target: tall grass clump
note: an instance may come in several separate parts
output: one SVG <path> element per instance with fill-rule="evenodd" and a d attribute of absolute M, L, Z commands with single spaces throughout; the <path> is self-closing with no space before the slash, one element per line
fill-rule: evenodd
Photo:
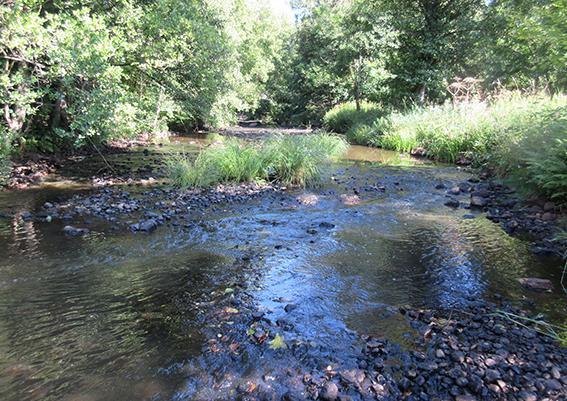
<path fill-rule="evenodd" d="M 170 158 L 167 163 L 170 178 L 174 185 L 184 188 L 191 187 L 205 187 L 224 182 L 244 182 L 268 180 L 288 185 L 312 185 L 320 178 L 322 165 L 346 151 L 347 145 L 344 140 L 336 136 L 328 134 L 304 135 L 291 136 L 290 135 L 276 135 L 257 145 L 250 145 L 233 138 L 226 141 L 223 146 L 215 147 L 210 147 L 204 150 L 193 161 L 183 155 Z"/>
<path fill-rule="evenodd" d="M 262 157 L 257 148 L 246 146 L 235 138 L 226 141 L 224 146 L 210 147 L 198 154 L 195 160 L 191 160 L 187 155 L 172 156 L 167 162 L 167 167 L 169 175 L 174 185 L 185 188 L 190 187 L 206 187 L 216 183 L 225 182 L 241 182 L 266 178 Z"/>
<path fill-rule="evenodd" d="M 277 135 L 267 140 L 263 149 L 267 169 L 274 180 L 287 185 L 295 185 L 304 186 L 314 184 L 320 177 L 322 168 L 326 162 L 343 154 L 348 146 L 343 139 L 333 135 L 322 133 L 314 135 Z"/>
<path fill-rule="evenodd" d="M 486 164 L 502 176 L 508 176 L 512 178 L 527 190 L 561 202 L 567 202 L 567 98 L 557 98 L 554 103 L 545 108 L 542 108 L 511 125 L 501 136 L 501 141 L 494 141 L 487 150 Z"/>
<path fill-rule="evenodd" d="M 367 146 L 372 144 L 373 139 L 376 137 L 377 133 L 375 125 L 359 124 L 349 129 L 346 133 L 346 138 L 348 143 L 356 145 L 363 145 Z"/>
<path fill-rule="evenodd" d="M 330 131 L 338 133 L 344 133 L 360 125 L 370 125 L 378 118 L 384 114 L 382 109 L 379 104 L 368 102 L 362 102 L 360 110 L 356 110 L 356 106 L 354 102 L 350 102 L 337 105 L 327 112 L 323 118 L 323 124 L 324 128 Z"/>
<path fill-rule="evenodd" d="M 374 127 L 377 135 L 373 140 L 373 144 L 389 149 L 401 151 L 409 151 L 416 147 L 422 147 L 430 158 L 442 161 L 454 162 L 463 154 L 469 154 L 473 157 L 486 156 L 496 146 L 517 143 L 531 128 L 535 121 L 545 124 L 551 123 L 553 119 L 541 118 L 547 115 L 562 114 L 561 108 L 567 104 L 567 97 L 563 96 L 552 98 L 541 95 L 523 96 L 516 93 L 496 99 L 492 102 L 475 102 L 424 107 L 417 107 L 406 112 L 396 112 L 375 122 Z"/>

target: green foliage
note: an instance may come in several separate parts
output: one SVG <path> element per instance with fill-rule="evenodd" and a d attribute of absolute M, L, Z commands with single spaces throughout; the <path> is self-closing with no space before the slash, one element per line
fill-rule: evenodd
<path fill-rule="evenodd" d="M 2 124 L 12 133 L 11 146 L 18 143 L 48 151 L 67 146 L 79 146 L 147 133 L 160 134 L 170 124 L 187 127 L 228 124 L 236 120 L 236 112 L 253 110 L 257 105 L 282 44 L 281 32 L 289 28 L 280 22 L 272 6 L 259 0 L 244 0 L 217 2 L 210 0 L 163 0 L 148 2 L 121 0 L 108 7 L 105 2 L 60 1 L 48 2 L 18 0 L 0 5 L 0 33 L 3 39 L 0 45 L 0 106 L 4 110 Z"/>
<path fill-rule="evenodd" d="M 211 132 L 213 133 L 208 133 L 206 136 L 207 141 L 208 141 L 211 143 L 224 143 L 226 139 L 227 138 L 220 134 L 215 132 Z"/>
<path fill-rule="evenodd" d="M 319 124 L 327 110 L 339 103 L 351 100 L 366 100 L 380 102 L 388 93 L 387 81 L 392 77 L 385 67 L 388 55 L 397 45 L 397 32 L 391 28 L 392 15 L 377 12 L 377 7 L 368 1 L 355 1 L 341 2 L 323 1 L 304 9 L 305 13 L 284 49 L 285 58 L 280 60 L 276 69 L 268 81 L 267 94 L 271 104 L 272 120 L 306 124 Z"/>
<path fill-rule="evenodd" d="M 535 85 L 557 91 L 565 90 L 567 86 L 567 0 L 516 0 L 514 1 L 494 1 L 487 9 L 484 17 L 483 26 L 484 35 L 481 39 L 478 61 L 489 83 L 497 81 L 506 86 L 513 88 L 523 88 Z"/>
<path fill-rule="evenodd" d="M 334 107 L 326 113 L 323 119 L 323 126 L 328 130 L 339 133 L 346 133 L 350 129 L 363 124 L 370 124 L 383 114 L 381 107 L 377 104 L 369 102 L 361 102 L 360 106 L 360 110 L 357 110 L 355 102 L 349 102 L 340 104 Z"/>
<path fill-rule="evenodd" d="M 535 185 L 543 194 L 548 196 L 552 199 L 567 199 L 567 139 L 563 138 L 553 137 L 555 143 L 545 143 L 546 148 L 542 151 L 529 153 L 526 158 L 528 181 Z M 562 135 L 564 135 L 567 125 L 563 125 Z M 567 117 L 567 109 L 563 115 Z M 543 139 L 549 142 L 549 137 Z"/>
<path fill-rule="evenodd" d="M 183 188 L 192 187 L 205 187 L 224 182 L 245 182 L 263 180 L 270 180 L 289 185 L 298 185 L 303 186 L 315 183 L 320 176 L 322 165 L 331 158 L 337 156 L 346 151 L 346 143 L 340 138 L 327 134 L 316 134 L 318 135 L 295 136 L 276 135 L 257 147 L 246 144 L 234 138 L 228 139 L 223 146 L 215 147 L 210 147 L 200 153 L 194 161 L 183 155 L 169 159 L 167 164 L 170 178 L 175 185 Z"/>
<path fill-rule="evenodd" d="M 266 178 L 266 173 L 264 169 L 264 161 L 262 156 L 256 148 L 247 146 L 237 139 L 231 138 L 222 146 L 212 146 L 199 153 L 192 163 L 187 156 L 178 156 L 168 160 L 167 164 L 170 176 L 174 184 L 180 187 L 205 187 L 222 182 L 242 182 L 258 180 Z"/>

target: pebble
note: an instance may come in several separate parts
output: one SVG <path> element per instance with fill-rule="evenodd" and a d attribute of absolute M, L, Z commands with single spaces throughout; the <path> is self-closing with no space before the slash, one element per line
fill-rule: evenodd
<path fill-rule="evenodd" d="M 335 383 L 331 382 L 327 382 L 324 386 L 321 392 L 320 397 L 322 400 L 327 401 L 333 401 L 337 400 L 338 395 L 339 391 L 337 386 Z"/>

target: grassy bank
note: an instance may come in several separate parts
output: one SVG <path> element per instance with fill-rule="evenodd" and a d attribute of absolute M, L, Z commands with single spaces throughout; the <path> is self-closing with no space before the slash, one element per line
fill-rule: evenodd
<path fill-rule="evenodd" d="M 351 142 L 404 152 L 420 148 L 425 152 L 426 156 L 439 161 L 455 162 L 464 157 L 472 161 L 475 165 L 489 168 L 504 177 L 508 177 L 520 183 L 527 189 L 545 196 L 563 201 L 567 200 L 567 96 L 562 95 L 551 98 L 543 95 L 523 96 L 519 94 L 510 94 L 489 102 L 475 102 L 456 105 L 450 104 L 413 109 L 402 113 L 398 112 L 376 119 L 370 124 L 361 124 L 350 127 L 346 136 Z"/>
<path fill-rule="evenodd" d="M 224 182 L 270 181 L 288 185 L 306 186 L 314 184 L 320 177 L 322 167 L 330 160 L 343 154 L 347 148 L 346 142 L 340 137 L 326 134 L 289 136 L 277 135 L 257 145 L 247 144 L 234 138 L 226 140 L 222 146 L 213 146 L 202 151 L 194 161 L 181 154 L 168 160 L 169 175 L 173 183 L 177 186 L 185 188 L 190 187 L 205 187 Z"/>

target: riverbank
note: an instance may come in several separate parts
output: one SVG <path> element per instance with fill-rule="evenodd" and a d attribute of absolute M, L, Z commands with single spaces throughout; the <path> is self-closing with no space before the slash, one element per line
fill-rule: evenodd
<path fill-rule="evenodd" d="M 535 197 L 553 201 L 557 204 L 565 204 L 567 191 L 567 166 L 565 133 L 567 129 L 567 96 L 559 94 L 553 97 L 545 94 L 526 94 L 518 92 L 504 92 L 485 99 L 410 108 L 404 111 L 388 112 L 376 104 L 367 104 L 363 110 L 357 111 L 352 104 L 338 105 L 327 113 L 325 120 L 326 128 L 336 132 L 344 133 L 351 143 L 372 146 L 420 155 L 439 161 L 467 165 L 471 164 L 480 170 L 511 183 L 528 198 Z"/>

